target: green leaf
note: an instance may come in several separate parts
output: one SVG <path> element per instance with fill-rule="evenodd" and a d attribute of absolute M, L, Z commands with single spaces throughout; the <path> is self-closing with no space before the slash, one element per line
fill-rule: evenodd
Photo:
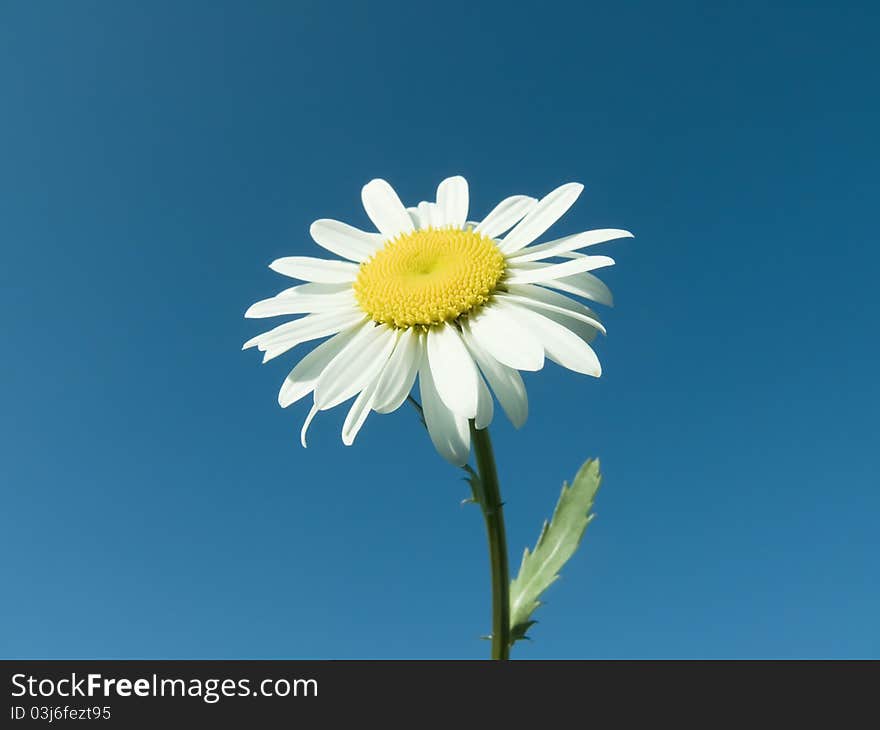
<path fill-rule="evenodd" d="M 468 475 L 465 479 L 469 484 L 471 488 L 472 494 L 470 498 L 463 500 L 463 503 L 485 504 L 485 497 L 482 482 L 478 473 L 473 468 L 466 464 L 462 468 Z"/>
<path fill-rule="evenodd" d="M 512 581 L 510 590 L 511 642 L 528 638 L 525 634 L 535 622 L 530 616 L 541 604 L 540 598 L 544 591 L 559 578 L 559 571 L 574 553 L 579 545 L 587 527 L 594 517 L 591 511 L 594 499 L 601 482 L 598 460 L 590 459 L 581 467 L 570 486 L 563 484 L 562 491 L 550 521 L 545 521 L 534 550 L 525 549 L 517 577 Z"/>

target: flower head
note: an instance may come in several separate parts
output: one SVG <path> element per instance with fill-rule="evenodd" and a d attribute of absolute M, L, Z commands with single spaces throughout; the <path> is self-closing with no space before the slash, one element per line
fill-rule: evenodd
<path fill-rule="evenodd" d="M 354 398 L 342 430 L 343 443 L 351 445 L 370 412 L 388 413 L 403 405 L 418 378 L 425 421 L 434 446 L 448 461 L 461 466 L 470 458 L 470 419 L 479 430 L 488 426 L 494 414 L 491 391 L 516 428 L 527 420 L 527 396 L 519 370 L 539 371 L 547 358 L 571 370 L 599 377 L 600 363 L 589 343 L 603 327 L 595 313 L 568 294 L 611 305 L 611 291 L 590 272 L 615 263 L 606 256 L 583 254 L 581 248 L 632 234 L 618 229 L 591 230 L 540 244 L 533 243 L 573 205 L 584 186 L 573 182 L 559 187 L 540 200 L 521 195 L 505 198 L 480 222 L 468 222 L 469 193 L 466 180 L 459 176 L 446 179 L 438 187 L 436 201 L 406 208 L 388 183 L 377 178 L 362 188 L 363 206 L 378 232 L 365 232 L 335 220 L 316 220 L 309 230 L 316 243 L 345 261 L 296 256 L 278 259 L 269 266 L 276 272 L 305 282 L 249 307 L 246 318 L 305 314 L 249 340 L 243 348 L 257 346 L 267 362 L 306 341 L 329 337 L 297 363 L 280 388 L 279 403 L 284 408 L 311 394 L 314 401 L 301 431 L 302 444 L 314 415 Z"/>

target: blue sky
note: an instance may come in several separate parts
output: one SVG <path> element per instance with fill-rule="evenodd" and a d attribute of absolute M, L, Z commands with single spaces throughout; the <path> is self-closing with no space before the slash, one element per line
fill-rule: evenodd
<path fill-rule="evenodd" d="M 239 346 L 263 324 L 242 319 L 246 306 L 286 286 L 266 265 L 277 256 L 317 253 L 306 233 L 313 218 L 332 217 L 366 226 L 358 191 L 372 177 L 385 177 L 410 201 L 425 199 L 445 175 L 465 174 L 478 213 L 513 192 L 540 195 L 569 180 L 587 185 L 579 203 L 551 232 L 624 226 L 637 236 L 602 247 L 618 264 L 605 274 L 617 304 L 603 313 L 610 334 L 596 345 L 606 372 L 598 381 L 552 367 L 526 377 L 532 412 L 521 432 L 499 418 L 494 425 L 513 564 L 552 509 L 560 485 L 589 456 L 601 456 L 605 480 L 587 538 L 538 613 L 533 642 L 514 651 L 521 658 L 642 657 L 880 657 L 876 454 L 880 411 L 876 231 L 880 114 L 876 93 L 878 11 L 875 4 L 681 3 L 464 3 L 10 2 L 0 10 L 0 207 L 2 359 L 0 426 L 0 654 L 6 657 L 209 658 L 479 658 L 488 652 L 488 573 L 482 521 L 455 469 L 440 460 L 409 410 L 371 418 L 351 449 L 338 439 L 344 409 L 315 422 L 307 451 L 297 444 L 305 403 L 283 411 L 276 404 L 277 387 L 299 353 L 264 365 Z"/>

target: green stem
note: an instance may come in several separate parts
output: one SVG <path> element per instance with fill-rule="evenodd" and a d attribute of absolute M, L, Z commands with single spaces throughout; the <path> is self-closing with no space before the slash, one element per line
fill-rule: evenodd
<path fill-rule="evenodd" d="M 494 456 L 488 429 L 477 430 L 471 420 L 470 426 L 479 477 L 482 487 L 480 503 L 485 520 L 488 539 L 491 573 L 492 595 L 492 619 L 491 658 L 498 660 L 509 659 L 510 634 L 509 573 L 503 507 Z"/>

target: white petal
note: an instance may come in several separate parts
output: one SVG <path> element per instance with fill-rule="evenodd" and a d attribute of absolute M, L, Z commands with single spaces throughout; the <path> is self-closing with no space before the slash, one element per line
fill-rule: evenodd
<path fill-rule="evenodd" d="M 378 383 L 375 401 L 373 408 L 380 413 L 389 413 L 399 408 L 406 399 L 412 389 L 422 358 L 424 345 L 419 334 L 411 328 L 402 332 Z"/>
<path fill-rule="evenodd" d="M 263 362 L 270 360 L 303 342 L 335 334 L 365 319 L 364 312 L 353 308 L 349 310 L 335 310 L 328 312 L 312 314 L 297 320 L 283 324 L 246 342 L 243 349 L 255 346 L 260 350 L 265 352 Z"/>
<path fill-rule="evenodd" d="M 509 254 L 524 247 L 535 240 L 560 218 L 573 204 L 583 189 L 583 185 L 576 183 L 568 183 L 557 188 L 540 200 L 534 208 L 503 240 L 500 247 L 503 253 Z"/>
<path fill-rule="evenodd" d="M 591 316 L 567 307 L 562 307 L 552 303 L 547 302 L 537 298 L 510 293 L 499 293 L 495 296 L 501 300 L 511 302 L 543 314 L 542 310 L 564 315 L 581 321 L 602 332 L 606 333 L 604 326 L 595 316 Z"/>
<path fill-rule="evenodd" d="M 334 294 L 351 289 L 351 284 L 347 282 L 339 283 L 326 283 L 310 282 L 289 287 L 274 295 L 279 298 L 283 297 L 288 298 L 303 296 L 312 296 L 326 294 Z"/>
<path fill-rule="evenodd" d="M 436 197 L 441 226 L 452 226 L 456 228 L 462 228 L 466 220 L 469 206 L 469 193 L 468 184 L 463 176 L 455 176 L 443 180 L 438 187 Z"/>
<path fill-rule="evenodd" d="M 313 404 L 305 420 L 300 433 L 302 447 L 307 449 L 307 431 L 312 421 L 319 410 L 317 405 Z"/>
<path fill-rule="evenodd" d="M 474 316 L 469 317 L 465 325 L 482 348 L 503 364 L 519 370 L 536 371 L 542 369 L 544 362 L 544 352 L 541 343 L 511 315 L 511 307 L 507 307 L 497 301 L 492 304 L 484 307 Z"/>
<path fill-rule="evenodd" d="M 493 400 L 488 388 L 483 380 L 482 376 L 478 375 L 478 405 L 474 421 L 475 428 L 479 430 L 485 429 L 491 424 L 494 413 L 494 409 Z"/>
<path fill-rule="evenodd" d="M 283 294 L 254 303 L 245 313 L 245 318 L 263 318 L 284 315 L 324 312 L 344 307 L 350 308 L 356 305 L 356 301 L 353 291 L 349 285 L 344 290 L 333 294 L 303 295 L 289 296 Z"/>
<path fill-rule="evenodd" d="M 331 362 L 318 379 L 315 390 L 315 401 L 321 410 L 326 410 L 340 404 L 360 391 L 379 374 L 392 351 L 396 338 L 395 331 L 383 325 L 368 326 L 356 335 L 344 350 Z"/>
<path fill-rule="evenodd" d="M 364 423 L 372 408 L 375 398 L 377 380 L 373 380 L 356 398 L 346 417 L 342 430 L 342 437 L 343 443 L 347 446 L 351 446 Z"/>
<path fill-rule="evenodd" d="M 422 228 L 421 219 L 418 208 L 414 207 L 407 207 L 406 209 L 412 221 L 414 228 L 417 230 Z"/>
<path fill-rule="evenodd" d="M 313 391 L 322 372 L 342 350 L 356 333 L 365 325 L 358 325 L 354 327 L 343 331 L 317 346 L 294 367 L 285 379 L 279 392 L 278 400 L 280 407 L 285 408 Z"/>
<path fill-rule="evenodd" d="M 604 335 L 605 331 L 598 316 L 594 311 L 569 297 L 538 285 L 508 285 L 508 293 L 523 298 L 528 301 L 519 302 L 533 309 L 538 308 L 539 312 L 571 329 L 588 342 L 592 342 L 600 330 Z"/>
<path fill-rule="evenodd" d="M 516 428 L 520 428 L 526 421 L 528 413 L 528 403 L 526 390 L 519 372 L 500 363 L 482 348 L 465 327 L 463 334 L 464 340 L 479 366 L 504 411 L 509 419 Z"/>
<path fill-rule="evenodd" d="M 353 282 L 357 276 L 359 269 L 357 264 L 349 262 L 329 260 L 310 257 L 291 256 L 277 259 L 270 264 L 270 268 L 280 274 L 305 281 L 328 283 L 336 283 Z"/>
<path fill-rule="evenodd" d="M 395 191 L 386 181 L 379 179 L 374 179 L 362 188 L 362 199 L 363 205 L 369 217 L 385 239 L 393 238 L 402 233 L 414 230 L 413 222 Z"/>
<path fill-rule="evenodd" d="M 441 398 L 448 408 L 458 415 L 470 419 L 476 415 L 478 400 L 478 374 L 474 363 L 457 330 L 453 325 L 445 324 L 430 329 L 427 334 L 427 355 L 435 386 Z"/>
<path fill-rule="evenodd" d="M 613 296 L 607 285 L 594 275 L 589 273 L 583 273 L 544 282 L 540 285 L 584 297 L 590 300 L 613 307 Z"/>
<path fill-rule="evenodd" d="M 496 238 L 508 230 L 519 221 L 537 205 L 537 199 L 523 195 L 515 195 L 502 200 L 475 228 L 476 231 L 490 238 Z"/>
<path fill-rule="evenodd" d="M 319 219 L 311 224 L 310 233 L 314 241 L 327 250 L 341 257 L 357 262 L 361 262 L 373 255 L 382 244 L 382 238 L 379 234 L 366 232 L 339 221 L 328 219 Z"/>
<path fill-rule="evenodd" d="M 556 240 L 533 246 L 527 247 L 513 254 L 510 258 L 511 262 L 517 263 L 540 260 L 559 255 L 589 246 L 609 241 L 633 236 L 630 232 L 619 229 L 597 229 L 567 236 Z"/>
<path fill-rule="evenodd" d="M 583 314 L 599 321 L 599 315 L 591 309 L 580 302 L 564 295 L 546 288 L 545 285 L 521 284 L 508 284 L 506 288 L 508 293 L 532 299 Z"/>
<path fill-rule="evenodd" d="M 614 265 L 614 260 L 606 256 L 585 256 L 580 258 L 556 264 L 545 265 L 535 268 L 528 264 L 517 265 L 512 263 L 509 269 L 509 273 L 506 279 L 509 283 L 534 283 L 543 282 Z"/>
<path fill-rule="evenodd" d="M 440 214 L 437 209 L 436 204 L 425 201 L 421 201 L 418 206 L 418 211 L 420 222 L 420 227 L 423 229 L 434 227 L 439 227 Z"/>
<path fill-rule="evenodd" d="M 595 353 L 591 347 L 573 332 L 564 326 L 542 315 L 524 308 L 516 307 L 519 311 L 517 316 L 528 325 L 530 331 L 536 334 L 540 340 L 548 357 L 560 365 L 574 371 L 597 377 L 601 376 L 601 366 Z"/>
<path fill-rule="evenodd" d="M 470 453 L 470 433 L 467 419 L 456 415 L 445 406 L 438 394 L 431 375 L 431 369 L 427 362 L 427 358 L 423 358 L 419 374 L 421 402 L 426 425 L 432 442 L 439 453 L 453 465 L 462 466 L 467 463 Z"/>
<path fill-rule="evenodd" d="M 548 310 L 543 310 L 538 312 L 545 317 L 554 321 L 573 332 L 587 343 L 592 343 L 600 331 L 593 326 L 585 322 L 571 318 L 564 314 Z"/>
<path fill-rule="evenodd" d="M 351 309 L 311 314 L 296 320 L 289 321 L 257 336 L 246 343 L 243 349 L 256 345 L 259 350 L 263 351 L 270 347 L 276 346 L 293 338 L 301 338 L 302 342 L 336 333 L 328 330 L 338 327 L 337 332 L 360 321 L 366 319 L 366 315 L 362 312 L 353 307 Z"/>

